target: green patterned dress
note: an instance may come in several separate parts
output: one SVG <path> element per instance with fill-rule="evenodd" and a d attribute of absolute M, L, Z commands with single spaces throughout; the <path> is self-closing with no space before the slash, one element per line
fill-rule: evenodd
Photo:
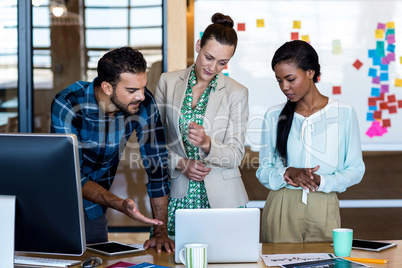
<path fill-rule="evenodd" d="M 200 149 L 192 144 L 188 140 L 188 126 L 189 122 L 195 122 L 202 126 L 211 90 L 215 91 L 218 75 L 214 77 L 199 99 L 194 109 L 192 108 L 193 96 L 192 87 L 197 83 L 194 68 L 191 71 L 179 118 L 179 128 L 182 138 L 186 154 L 188 159 L 200 160 L 199 151 Z M 186 208 L 190 209 L 201 208 L 210 208 L 210 207 L 204 181 L 199 181 L 189 180 L 189 184 L 187 193 L 185 197 L 177 199 L 178 198 L 169 198 L 168 207 L 168 216 L 167 227 L 169 236 L 175 236 L 175 211 L 178 209 L 182 209 Z"/>

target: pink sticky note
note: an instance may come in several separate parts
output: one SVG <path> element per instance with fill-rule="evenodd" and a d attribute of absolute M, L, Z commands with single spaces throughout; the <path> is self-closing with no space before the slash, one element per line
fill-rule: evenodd
<path fill-rule="evenodd" d="M 372 79 L 372 83 L 375 84 L 380 84 L 380 78 L 378 75 L 377 77 L 373 77 Z"/>
<path fill-rule="evenodd" d="M 395 53 L 391 52 L 387 54 L 387 57 L 389 61 L 395 61 Z"/>
<path fill-rule="evenodd" d="M 383 127 L 381 126 L 379 121 L 373 121 L 371 126 L 370 127 L 366 132 L 366 135 L 370 137 L 371 138 L 375 136 L 381 136 L 386 133 L 388 132 L 386 127 Z"/>
<path fill-rule="evenodd" d="M 377 28 L 377 29 L 381 29 L 385 30 L 386 26 L 386 24 L 384 23 L 378 23 Z"/>
<path fill-rule="evenodd" d="M 395 35 L 394 34 L 391 34 L 387 35 L 387 40 L 388 44 L 392 44 L 395 43 Z"/>
<path fill-rule="evenodd" d="M 380 92 L 383 93 L 388 93 L 389 91 L 389 85 L 381 85 L 381 89 Z"/>

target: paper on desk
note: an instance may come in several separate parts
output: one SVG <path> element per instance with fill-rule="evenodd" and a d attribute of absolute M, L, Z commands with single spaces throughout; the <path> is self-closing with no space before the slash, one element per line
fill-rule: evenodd
<path fill-rule="evenodd" d="M 279 254 L 261 255 L 261 257 L 266 265 L 269 266 L 279 266 L 287 264 L 303 262 L 304 261 L 311 261 L 329 259 L 334 258 L 336 257 L 332 254 L 328 253 L 306 253 L 302 254 Z"/>

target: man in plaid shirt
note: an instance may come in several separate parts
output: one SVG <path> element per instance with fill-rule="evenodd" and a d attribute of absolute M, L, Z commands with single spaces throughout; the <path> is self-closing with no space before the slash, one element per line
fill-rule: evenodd
<path fill-rule="evenodd" d="M 60 92 L 55 97 L 52 104 L 51 132 L 75 134 L 79 142 L 80 164 L 83 201 L 85 212 L 86 239 L 88 243 L 95 243 L 107 241 L 107 220 L 105 215 L 107 207 L 113 208 L 127 215 L 134 220 L 154 225 L 155 230 L 154 235 L 150 242 L 150 246 L 156 246 L 160 252 L 162 244 L 168 252 L 174 249 L 174 242 L 167 238 L 167 233 L 163 226 L 167 219 L 167 196 L 170 191 L 167 172 L 167 150 L 165 144 L 164 130 L 153 95 L 146 88 L 147 80 L 145 60 L 140 52 L 129 47 L 123 47 L 108 52 L 99 60 L 97 69 L 98 77 L 92 82 L 78 81 Z M 154 219 L 149 219 L 138 211 L 133 199 L 123 199 L 113 194 L 109 190 L 114 179 L 120 158 L 128 140 L 135 129 L 143 163 L 148 176 L 147 190 L 150 197 Z"/>

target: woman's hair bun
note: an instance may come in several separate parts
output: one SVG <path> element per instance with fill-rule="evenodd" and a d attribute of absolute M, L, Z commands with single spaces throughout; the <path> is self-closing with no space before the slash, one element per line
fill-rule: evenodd
<path fill-rule="evenodd" d="M 234 24 L 234 23 L 231 17 L 227 15 L 225 15 L 221 13 L 216 13 L 212 16 L 211 21 L 215 24 L 222 24 L 229 27 L 233 28 Z"/>

